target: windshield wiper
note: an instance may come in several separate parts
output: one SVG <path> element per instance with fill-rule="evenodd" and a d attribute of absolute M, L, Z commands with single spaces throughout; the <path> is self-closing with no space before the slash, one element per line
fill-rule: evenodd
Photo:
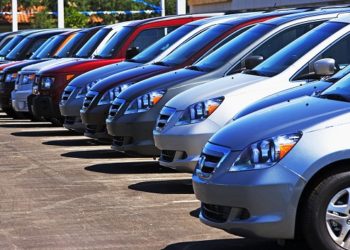
<path fill-rule="evenodd" d="M 196 71 L 205 72 L 205 70 L 203 70 L 203 69 L 199 67 L 194 65 L 191 65 L 185 68 L 188 69 Z"/>
<path fill-rule="evenodd" d="M 340 94 L 334 93 L 331 93 L 327 94 L 322 94 L 318 96 L 321 98 L 322 98 L 326 99 L 339 101 L 350 102 L 350 98 L 347 96 Z"/>
<path fill-rule="evenodd" d="M 246 70 L 244 71 L 243 72 L 243 73 L 252 75 L 261 76 L 269 76 L 259 71 L 255 70 Z"/>
<path fill-rule="evenodd" d="M 165 66 L 169 66 L 167 63 L 160 61 L 152 63 L 155 65 Z"/>

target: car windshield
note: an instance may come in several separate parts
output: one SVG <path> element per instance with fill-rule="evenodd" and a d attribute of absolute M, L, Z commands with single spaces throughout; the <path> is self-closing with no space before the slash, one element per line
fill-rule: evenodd
<path fill-rule="evenodd" d="M 272 30 L 275 26 L 268 24 L 259 24 L 253 27 L 231 40 L 218 49 L 214 51 L 193 65 L 198 68 L 204 71 L 210 72 L 220 67 L 225 64 L 231 59 L 239 53 L 245 48 L 252 44 L 252 43 Z"/>
<path fill-rule="evenodd" d="M 260 64 L 252 70 L 245 71 L 246 74 L 250 74 L 263 76 L 272 77 L 280 73 L 286 69 L 306 54 L 313 48 L 326 39 L 342 28 L 347 25 L 345 23 L 335 22 L 327 22 L 317 27 L 296 40 L 279 51 L 265 61 Z"/>
<path fill-rule="evenodd" d="M 163 65 L 175 66 L 180 65 L 191 59 L 194 55 L 207 46 L 216 39 L 232 28 L 232 25 L 222 24 L 218 24 L 202 32 L 193 38 L 183 44 L 167 56 L 160 62 L 157 63 Z"/>
<path fill-rule="evenodd" d="M 7 43 L 5 47 L 4 46 L 2 50 L 1 48 L 0 54 L 0 57 L 4 57 L 15 47 L 22 41 L 25 37 L 21 35 L 19 35 L 15 36 L 12 40 L 11 38 L 11 41 Z"/>
<path fill-rule="evenodd" d="M 324 80 L 332 83 L 338 82 L 341 79 L 343 78 L 350 73 L 350 65 L 348 66 L 347 66 L 341 70 L 339 71 L 331 77 Z"/>
<path fill-rule="evenodd" d="M 87 42 L 74 56 L 74 57 L 81 58 L 87 58 L 91 56 L 96 49 L 106 36 L 110 33 L 112 29 L 110 28 L 105 28 L 101 29 L 92 36 Z"/>
<path fill-rule="evenodd" d="M 86 34 L 86 32 L 78 32 L 74 34 L 74 35 L 60 50 L 55 53 L 54 58 L 62 58 L 71 57 L 74 52 L 73 50 L 76 48 L 77 44 L 79 44 Z"/>
<path fill-rule="evenodd" d="M 350 73 L 348 73 L 348 74 L 336 83 L 325 90 L 317 97 L 324 98 L 339 101 L 343 101 L 350 102 Z"/>
<path fill-rule="evenodd" d="M 61 35 L 57 35 L 49 39 L 29 58 L 32 59 L 37 59 L 50 58 L 57 49 L 58 46 L 63 42 L 66 37 Z"/>
<path fill-rule="evenodd" d="M 35 52 L 47 39 L 39 39 L 37 40 L 30 37 L 27 37 L 21 41 L 5 58 L 7 60 L 17 60 L 24 59 L 23 56 L 32 54 L 31 53 L 31 52 Z"/>
<path fill-rule="evenodd" d="M 99 51 L 96 51 L 95 58 L 101 58 L 108 59 L 112 58 L 116 56 L 120 48 L 123 44 L 124 43 L 126 38 L 130 35 L 133 29 L 132 27 L 124 26 L 115 34 L 112 37 L 107 43 L 106 45 L 102 47 Z"/>
<path fill-rule="evenodd" d="M 131 61 L 141 63 L 145 63 L 150 61 L 159 55 L 184 36 L 199 26 L 191 25 L 184 25 L 164 37 L 146 49 L 136 56 L 129 60 Z"/>

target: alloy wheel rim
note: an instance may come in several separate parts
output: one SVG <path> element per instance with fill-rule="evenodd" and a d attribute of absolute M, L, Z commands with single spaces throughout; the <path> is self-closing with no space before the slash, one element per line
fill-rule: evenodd
<path fill-rule="evenodd" d="M 346 249 L 350 249 L 350 187 L 340 191 L 335 195 L 331 199 L 327 207 L 326 216 L 326 223 L 328 232 L 335 243 L 341 247 Z"/>

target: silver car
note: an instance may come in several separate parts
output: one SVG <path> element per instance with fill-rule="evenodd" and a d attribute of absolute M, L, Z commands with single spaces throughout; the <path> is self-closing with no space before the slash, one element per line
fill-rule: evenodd
<path fill-rule="evenodd" d="M 315 74 L 314 63 L 325 58 L 335 61 L 335 66 L 338 70 L 350 64 L 350 54 L 344 52 L 350 50 L 350 16 L 341 17 L 322 24 L 296 40 L 253 69 L 246 72 L 225 77 L 190 89 L 178 95 L 166 103 L 160 114 L 161 119 L 154 133 L 155 144 L 162 152 L 159 164 L 183 171 L 192 172 L 199 157 L 201 149 L 214 133 L 231 121 L 233 116 L 246 107 L 261 99 L 278 92 L 308 83 L 313 80 L 317 79 L 317 74 Z"/>
<path fill-rule="evenodd" d="M 216 133 L 205 146 L 193 177 L 193 185 L 196 196 L 201 202 L 200 220 L 207 225 L 218 228 L 237 235 L 248 237 L 259 237 L 279 239 L 293 239 L 299 236 L 304 237 L 311 248 L 317 250 L 350 249 L 350 132 L 350 74 L 317 96 L 303 97 L 252 113 L 233 122 Z"/>

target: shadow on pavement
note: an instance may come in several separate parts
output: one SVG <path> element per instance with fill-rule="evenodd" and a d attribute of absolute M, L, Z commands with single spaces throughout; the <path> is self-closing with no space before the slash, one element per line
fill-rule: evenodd
<path fill-rule="evenodd" d="M 62 154 L 60 155 L 64 157 L 83 159 L 101 159 L 120 158 L 125 158 L 129 157 L 120 152 L 119 152 L 112 150 L 108 150 L 104 149 L 102 150 L 93 150 L 75 151 Z"/>
<path fill-rule="evenodd" d="M 109 174 L 139 174 L 158 173 L 156 174 L 163 173 L 174 173 L 174 171 L 173 170 L 161 167 L 157 162 L 120 162 L 118 163 L 99 164 L 86 167 L 85 170 L 95 172 Z"/>
<path fill-rule="evenodd" d="M 209 240 L 189 242 L 185 242 L 172 244 L 167 246 L 162 250 L 311 250 L 303 244 L 293 244 L 289 246 L 285 246 L 283 247 L 278 245 L 275 241 L 267 240 L 245 239 L 223 239 L 221 240 Z"/>
<path fill-rule="evenodd" d="M 191 184 L 191 179 L 183 179 L 179 180 L 175 180 L 153 181 L 141 182 L 139 183 L 130 185 L 128 188 L 133 190 L 151 193 L 164 194 L 193 194 L 193 188 Z"/>
<path fill-rule="evenodd" d="M 54 125 L 47 123 L 49 124 L 43 124 L 29 123 L 29 122 L 27 123 L 10 124 L 0 124 L 0 127 L 9 128 L 36 128 L 51 127 L 55 127 Z"/>
<path fill-rule="evenodd" d="M 48 141 L 41 143 L 45 145 L 56 146 L 92 146 L 101 145 L 100 143 L 95 140 L 89 139 L 76 139 L 72 140 L 60 140 Z"/>
<path fill-rule="evenodd" d="M 200 208 L 198 208 L 194 210 L 189 213 L 190 215 L 191 216 L 197 218 L 199 218 L 200 210 Z"/>
<path fill-rule="evenodd" d="M 77 135 L 77 134 L 71 131 L 65 130 L 52 130 L 48 131 L 31 131 L 15 132 L 10 134 L 15 136 L 30 137 L 44 137 L 48 136 L 49 137 L 64 136 Z"/>

